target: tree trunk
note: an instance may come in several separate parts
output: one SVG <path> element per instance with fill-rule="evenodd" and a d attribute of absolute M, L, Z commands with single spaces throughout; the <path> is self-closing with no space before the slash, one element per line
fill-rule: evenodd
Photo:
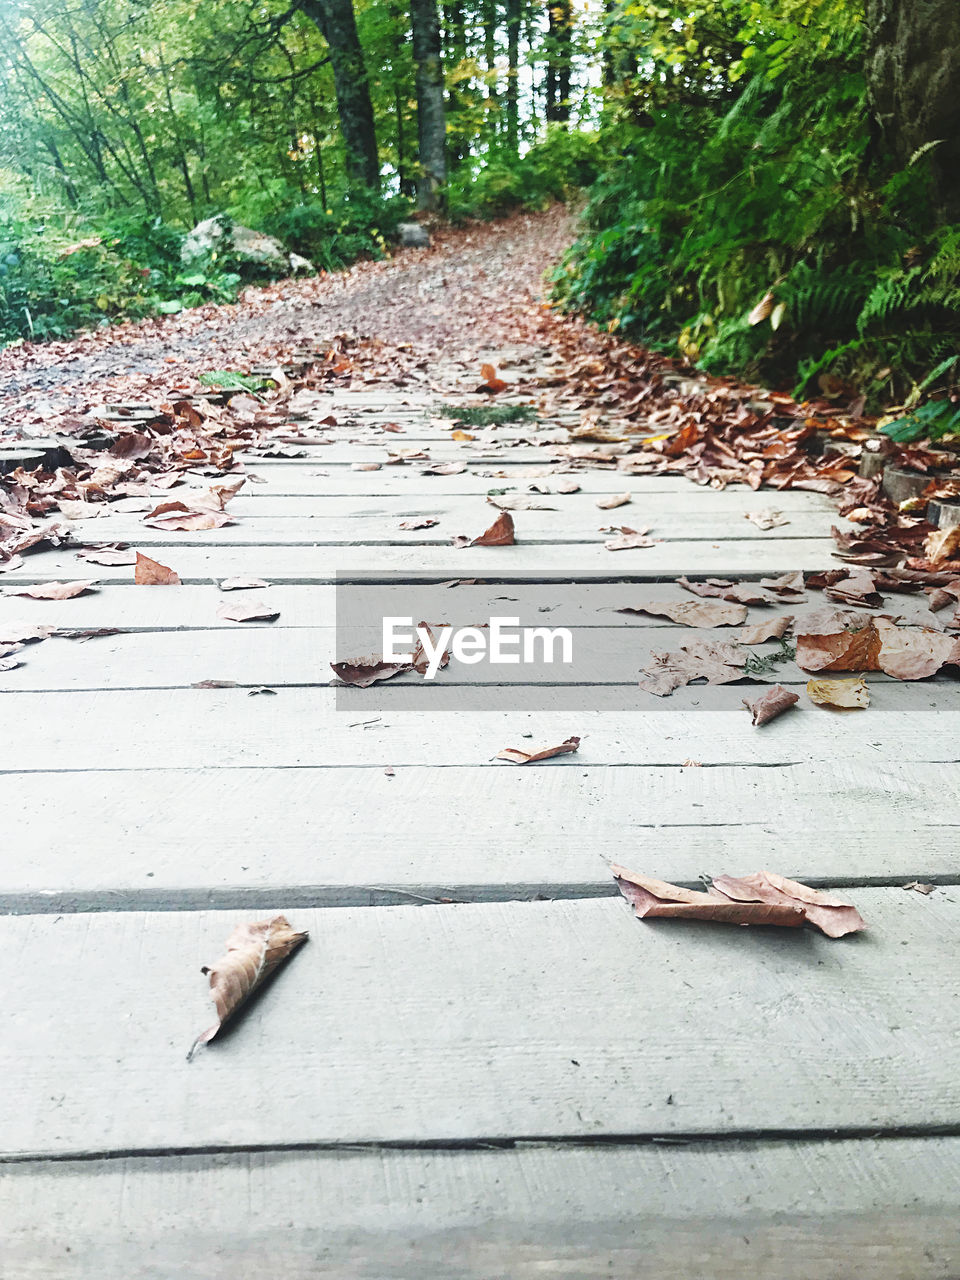
<path fill-rule="evenodd" d="M 907 165 L 921 148 L 928 147 L 927 159 L 933 179 L 932 194 L 935 214 L 944 221 L 960 221 L 960 7 L 955 0 L 866 0 L 867 51 L 865 68 L 877 150 L 880 146 L 901 165 Z"/>
<path fill-rule="evenodd" d="M 567 124 L 570 116 L 569 102 L 571 78 L 572 9 L 571 0 L 558 0 L 548 8 L 549 19 L 548 58 L 546 93 L 546 121 Z"/>
<path fill-rule="evenodd" d="M 379 164 L 373 111 L 365 62 L 357 30 L 352 0 L 297 0 L 298 8 L 318 26 L 330 50 L 338 112 L 345 149 L 347 176 L 352 181 L 379 190 L 380 183 Z"/>
<path fill-rule="evenodd" d="M 446 181 L 446 124 L 444 98 L 444 82 L 441 52 L 441 35 L 437 0 L 412 0 L 410 4 L 417 101 L 419 156 L 421 172 L 417 182 L 418 205 L 421 209 L 432 210 L 437 208 L 440 190 Z"/>
<path fill-rule="evenodd" d="M 519 136 L 519 80 L 518 75 L 520 34 L 522 18 L 521 0 L 505 0 L 505 23 L 507 35 L 508 75 L 506 94 L 506 131 L 508 148 L 513 152 L 518 152 Z"/>

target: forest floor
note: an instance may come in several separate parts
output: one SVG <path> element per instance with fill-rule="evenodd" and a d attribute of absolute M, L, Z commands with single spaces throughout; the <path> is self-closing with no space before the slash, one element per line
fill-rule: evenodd
<path fill-rule="evenodd" d="M 540 281 L 571 235 L 568 216 L 557 211 L 441 234 L 436 246 L 334 277 L 250 289 L 240 303 L 0 354 L 4 448 L 60 448 L 59 464 L 13 470 L 0 489 L 0 775 L 5 857 L 0 864 L 0 980 L 3 984 L 0 1250 L 12 1279 L 230 1280 L 280 1265 L 287 1280 L 532 1280 L 537 1276 L 942 1279 L 960 1272 L 955 1208 L 960 1189 L 960 975 L 945 959 L 960 943 L 957 571 L 928 527 L 895 511 L 843 453 L 809 448 L 819 434 L 853 446 L 864 433 L 823 406 L 695 374 L 550 310 Z M 571 630 L 574 662 L 497 667 L 453 657 L 430 684 L 411 663 L 381 663 L 380 619 L 390 614 L 484 629 L 495 615 Z M 281 913 L 310 939 L 213 1041 L 186 1060 L 192 1040 L 214 1019 L 207 976 L 236 925 Z M 201 372 L 275 369 L 274 389 L 207 398 Z M 634 918 L 676 900 L 696 920 Z M 803 882 L 717 880 L 762 869 Z M 781 713 L 757 728 L 744 700 Z"/>

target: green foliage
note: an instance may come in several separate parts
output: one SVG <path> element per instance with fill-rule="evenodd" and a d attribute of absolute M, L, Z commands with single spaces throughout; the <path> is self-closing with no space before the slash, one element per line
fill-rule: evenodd
<path fill-rule="evenodd" d="M 198 380 L 204 385 L 225 390 L 257 393 L 272 384 L 271 380 L 230 370 L 220 370 L 201 373 Z"/>
<path fill-rule="evenodd" d="M 529 405 L 502 405 L 462 406 L 445 404 L 437 406 L 437 412 L 446 418 L 458 420 L 468 426 L 485 427 L 495 424 L 499 425 L 536 419 L 536 409 Z"/>
<path fill-rule="evenodd" d="M 362 188 L 333 197 L 328 205 L 318 200 L 291 199 L 288 191 L 286 202 L 268 209 L 247 206 L 255 225 L 313 263 L 319 270 L 340 271 L 360 258 L 381 258 L 387 254 L 389 240 L 394 236 L 397 226 L 412 211 L 412 201 L 402 196 L 384 196 Z"/>
<path fill-rule="evenodd" d="M 912 443 L 922 439 L 941 440 L 948 436 L 955 437 L 960 435 L 960 406 L 949 400 L 928 400 L 905 416 L 883 426 L 880 430 L 899 444 Z"/>
<path fill-rule="evenodd" d="M 580 238 L 554 278 L 556 295 L 563 303 L 659 348 L 680 353 L 711 372 L 738 374 L 813 395 L 831 383 L 875 401 L 909 392 L 935 363 L 960 352 L 960 228 L 933 224 L 924 158 L 899 174 L 870 151 L 859 10 L 843 0 L 788 0 L 781 4 L 706 0 L 695 9 L 672 4 L 633 3 L 617 11 L 609 35 L 622 72 L 609 98 L 602 134 L 608 162 L 591 195 Z"/>
<path fill-rule="evenodd" d="M 601 158 L 599 137 L 595 132 L 566 130 L 550 127 L 543 141 L 533 146 L 521 158 L 502 150 L 494 153 L 480 164 L 465 164 L 450 180 L 447 190 L 447 209 L 452 221 L 499 216 L 518 208 L 542 209 L 590 185 L 598 176 Z"/>

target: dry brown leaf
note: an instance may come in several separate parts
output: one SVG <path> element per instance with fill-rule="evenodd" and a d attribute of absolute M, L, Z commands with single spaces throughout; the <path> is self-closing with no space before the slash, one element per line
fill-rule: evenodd
<path fill-rule="evenodd" d="M 451 432 L 451 439 L 455 441 L 462 442 L 475 441 L 477 437 L 470 433 L 460 429 L 456 429 Z"/>
<path fill-rule="evenodd" d="M 46 624 L 41 625 L 21 624 L 0 624 L 0 644 L 14 646 L 43 640 L 59 633 L 56 628 Z"/>
<path fill-rule="evenodd" d="M 876 588 L 876 583 L 872 574 L 864 568 L 857 568 L 850 571 L 847 577 L 824 587 L 824 593 L 828 598 L 844 604 L 877 607 L 883 603 L 883 597 Z"/>
<path fill-rule="evenodd" d="M 619 532 L 621 536 L 607 541 L 603 544 L 608 551 L 617 551 L 629 549 L 650 547 L 655 545 L 655 541 L 646 536 L 649 532 L 649 527 L 638 530 L 627 527 L 620 527 Z"/>
<path fill-rule="evenodd" d="M 267 581 L 258 578 L 248 577 L 233 577 L 223 580 L 219 584 L 219 590 L 224 591 L 266 588 L 270 585 Z"/>
<path fill-rule="evenodd" d="M 899 627 L 885 618 L 877 618 L 874 623 L 881 640 L 877 666 L 885 673 L 899 680 L 919 680 L 934 675 L 945 663 L 960 664 L 960 639 L 928 628 Z"/>
<path fill-rule="evenodd" d="M 807 695 L 815 704 L 842 709 L 866 708 L 870 700 L 868 685 L 862 676 L 851 680 L 827 679 L 813 679 L 807 682 Z"/>
<path fill-rule="evenodd" d="M 484 533 L 471 540 L 463 534 L 453 540 L 455 546 L 461 547 L 476 546 L 506 546 L 515 544 L 515 529 L 512 516 L 504 510 Z"/>
<path fill-rule="evenodd" d="M 222 620 L 238 622 L 242 622 L 258 620 L 263 621 L 275 621 L 280 615 L 280 611 L 272 607 L 267 602 L 259 603 L 247 602 L 242 599 L 238 599 L 228 603 L 224 602 L 219 605 L 216 615 Z"/>
<path fill-rule="evenodd" d="M 343 684 L 360 688 L 367 688 L 375 683 L 389 679 L 412 669 L 410 664 L 388 663 L 378 656 L 373 655 L 346 661 L 334 662 L 329 665 Z"/>
<path fill-rule="evenodd" d="M 140 585 L 181 585 L 181 579 L 176 572 L 156 561 L 137 552 L 136 554 L 134 582 Z"/>
<path fill-rule="evenodd" d="M 675 652 L 653 653 L 651 665 L 643 672 L 644 677 L 639 682 L 639 687 L 657 696 L 668 696 L 681 686 L 702 679 L 711 684 L 729 683 L 744 678 L 743 669 L 747 655 L 734 644 L 710 640 L 697 640 Z"/>
<path fill-rule="evenodd" d="M 794 631 L 797 639 L 796 662 L 804 671 L 877 671 L 880 646 L 880 636 L 871 617 L 865 614 L 854 614 L 826 608 L 795 618 Z"/>
<path fill-rule="evenodd" d="M 60 498 L 58 502 L 59 508 L 65 518 L 76 521 L 101 517 L 107 515 L 109 510 L 106 504 L 79 500 L 69 500 Z"/>
<path fill-rule="evenodd" d="M 8 587 L 3 590 L 3 595 L 22 596 L 40 600 L 64 600 L 76 597 L 96 586 L 96 580 L 78 580 L 71 582 L 57 582 L 26 587 Z"/>
<path fill-rule="evenodd" d="M 904 890 L 910 890 L 915 891 L 925 896 L 927 896 L 934 892 L 936 887 L 934 884 L 917 881 L 912 881 L 902 886 Z"/>
<path fill-rule="evenodd" d="M 783 596 L 791 596 L 802 593 L 805 589 L 805 583 L 803 571 L 793 571 L 775 579 L 763 578 L 759 580 L 759 585 L 776 594 Z"/>
<path fill-rule="evenodd" d="M 572 494 L 580 491 L 580 483 L 570 478 L 561 477 L 551 482 L 544 481 L 532 483 L 529 487 L 531 491 L 542 494 Z"/>
<path fill-rule="evenodd" d="M 535 752 L 529 752 L 523 749 L 515 748 L 506 748 L 497 753 L 495 759 L 502 760 L 521 765 L 543 761 L 557 756 L 577 752 L 581 738 L 573 736 L 558 745 L 545 748 Z"/>
<path fill-rule="evenodd" d="M 76 552 L 77 558 L 93 563 L 109 566 L 135 565 L 137 553 L 133 549 L 119 544 L 105 547 L 83 548 Z"/>
<path fill-rule="evenodd" d="M 225 953 L 212 967 L 205 967 L 200 971 L 208 975 L 210 988 L 217 1012 L 217 1022 L 197 1037 L 188 1055 L 189 1060 L 200 1046 L 213 1040 L 225 1025 L 251 997 L 276 968 L 290 956 L 308 937 L 307 932 L 295 932 L 282 914 L 269 920 L 239 925 L 228 938 Z"/>
<path fill-rule="evenodd" d="M 601 509 L 614 509 L 632 502 L 632 496 L 630 492 L 625 492 L 611 495 L 607 497 L 598 499 L 595 505 Z"/>
<path fill-rule="evenodd" d="M 734 902 L 710 893 L 691 890 L 632 872 L 618 865 L 612 865 L 611 869 L 621 894 L 633 907 L 637 918 L 674 918 L 739 925 L 772 925 L 797 928 L 805 922 L 805 909 L 799 905 L 770 904 L 754 902 Z"/>
<path fill-rule="evenodd" d="M 490 364 L 483 364 L 481 367 L 481 376 L 485 380 L 481 389 L 493 393 L 498 393 L 507 389 L 509 384 L 504 381 L 497 376 L 497 371 L 494 365 Z"/>
<path fill-rule="evenodd" d="M 924 543 L 924 554 L 926 559 L 934 565 L 950 559 L 960 552 L 960 524 L 952 528 L 936 530 L 929 535 Z"/>
<path fill-rule="evenodd" d="M 790 520 L 780 511 L 769 508 L 758 511 L 744 513 L 744 518 L 750 521 L 763 531 L 768 531 L 774 528 L 789 524 Z"/>
<path fill-rule="evenodd" d="M 438 518 L 430 517 L 417 517 L 400 522 L 399 528 L 408 531 L 432 528 L 439 524 Z"/>
<path fill-rule="evenodd" d="M 377 462 L 355 462 L 351 464 L 351 470 L 355 472 L 374 472 L 381 470 L 381 464 Z"/>
<path fill-rule="evenodd" d="M 467 470 L 467 464 L 462 462 L 439 462 L 420 469 L 420 474 L 426 476 L 448 476 L 462 473 Z"/>
<path fill-rule="evenodd" d="M 793 615 L 783 615 L 749 626 L 744 627 L 736 637 L 738 643 L 745 645 L 759 644 L 774 639 L 783 638 L 793 621 Z"/>
<path fill-rule="evenodd" d="M 538 501 L 535 496 L 528 494 L 503 494 L 501 495 L 488 495 L 486 501 L 501 510 L 557 510 L 554 506 Z"/>
<path fill-rule="evenodd" d="M 774 307 L 774 297 L 772 292 L 768 291 L 752 309 L 748 315 L 747 319 L 750 326 L 755 326 L 761 323 L 772 314 Z"/>
<path fill-rule="evenodd" d="M 233 522 L 227 512 L 192 508 L 181 502 L 177 501 L 160 504 L 144 519 L 144 523 L 152 527 L 164 530 L 181 531 L 202 531 L 216 529 Z"/>
<path fill-rule="evenodd" d="M 748 612 L 745 605 L 734 603 L 684 602 L 663 602 L 655 601 L 631 607 L 618 608 L 616 612 L 635 614 L 642 613 L 657 616 L 664 616 L 675 622 L 692 627 L 713 628 L 724 626 L 741 625 L 745 620 Z"/>
<path fill-rule="evenodd" d="M 799 701 L 799 695 L 788 690 L 784 686 L 777 684 L 768 689 L 754 701 L 743 700 L 743 705 L 751 712 L 753 725 L 759 727 L 774 719 Z"/>
<path fill-rule="evenodd" d="M 745 604 L 770 604 L 771 602 L 768 595 L 751 584 L 743 582 L 737 583 L 722 579 L 710 578 L 701 583 L 688 580 L 684 575 L 677 580 L 679 586 L 701 597 L 718 598 Z"/>
<path fill-rule="evenodd" d="M 809 922 L 830 938 L 839 938 L 866 928 L 865 922 L 856 908 L 842 900 L 771 872 L 761 871 L 744 877 L 721 876 L 713 879 L 712 888 L 732 900 L 745 903 L 760 902 L 773 906 L 800 906 Z"/>

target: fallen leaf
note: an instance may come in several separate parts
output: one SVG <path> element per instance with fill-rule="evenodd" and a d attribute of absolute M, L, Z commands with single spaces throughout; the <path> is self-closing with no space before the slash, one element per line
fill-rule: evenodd
<path fill-rule="evenodd" d="M 782 615 L 772 619 L 749 626 L 743 628 L 736 638 L 737 642 L 743 645 L 759 644 L 774 639 L 778 639 L 783 637 L 793 621 L 793 615 Z"/>
<path fill-rule="evenodd" d="M 579 492 L 581 487 L 578 482 L 570 478 L 561 478 L 551 482 L 545 481 L 531 483 L 529 487 L 531 491 L 543 494 L 570 494 Z"/>
<path fill-rule="evenodd" d="M 501 760 L 520 765 L 538 762 L 558 756 L 576 752 L 580 743 L 580 737 L 572 736 L 559 745 L 545 748 L 536 752 L 530 752 L 516 748 L 506 748 L 497 753 L 495 759 Z"/>
<path fill-rule="evenodd" d="M 66 600 L 80 595 L 96 586 L 96 580 L 78 580 L 71 582 L 57 582 L 27 587 L 8 587 L 3 590 L 3 595 L 22 596 L 40 600 Z"/>
<path fill-rule="evenodd" d="M 219 528 L 233 521 L 227 512 L 192 508 L 180 501 L 159 504 L 144 520 L 144 523 L 154 528 L 175 531 L 205 531 Z"/>
<path fill-rule="evenodd" d="M 389 679 L 413 669 L 410 664 L 386 663 L 378 656 L 368 656 L 348 661 L 332 662 L 330 666 L 343 684 L 355 687 L 366 688 L 378 682 Z"/>
<path fill-rule="evenodd" d="M 462 430 L 456 429 L 451 432 L 451 439 L 460 442 L 475 441 L 477 437 L 472 434 Z"/>
<path fill-rule="evenodd" d="M 754 726 L 762 726 L 781 714 L 799 701 L 799 695 L 788 690 L 778 683 L 767 690 L 752 702 L 743 699 L 743 704 L 752 714 L 752 722 Z"/>
<path fill-rule="evenodd" d="M 926 539 L 924 543 L 924 555 L 930 563 L 937 564 L 950 559 L 960 550 L 960 524 L 952 528 L 935 530 Z"/>
<path fill-rule="evenodd" d="M 619 527 L 620 537 L 609 540 L 603 544 L 608 551 L 617 551 L 629 549 L 650 547 L 655 545 L 655 541 L 646 536 L 649 531 L 648 527 L 638 530 L 627 527 Z"/>
<path fill-rule="evenodd" d="M 711 578 L 701 583 L 688 580 L 684 575 L 676 580 L 681 587 L 701 597 L 720 598 L 745 604 L 770 604 L 769 596 L 757 587 L 747 583 L 735 583 L 727 580 Z"/>
<path fill-rule="evenodd" d="M 98 548 L 86 548 L 76 551 L 77 558 L 93 563 L 110 566 L 131 565 L 136 564 L 137 552 L 126 546 L 116 545 Z"/>
<path fill-rule="evenodd" d="M 515 544 L 514 527 L 512 516 L 504 510 L 484 533 L 472 540 L 463 535 L 453 540 L 455 545 L 459 547 L 478 546 L 506 546 Z"/>
<path fill-rule="evenodd" d="M 809 922 L 830 938 L 839 938 L 866 928 L 865 922 L 856 908 L 842 900 L 771 872 L 762 871 L 740 878 L 724 876 L 713 878 L 712 889 L 737 902 L 760 902 L 773 906 L 799 906 Z"/>
<path fill-rule="evenodd" d="M 439 519 L 432 517 L 420 517 L 400 522 L 399 528 L 409 531 L 434 527 L 439 524 Z"/>
<path fill-rule="evenodd" d="M 811 679 L 806 685 L 808 697 L 818 705 L 847 709 L 868 707 L 870 699 L 868 687 L 863 677 L 848 680 L 828 679 Z"/>
<path fill-rule="evenodd" d="M 708 892 L 690 890 L 650 877 L 637 874 L 617 865 L 612 865 L 611 869 L 621 894 L 633 907 L 637 918 L 674 918 L 740 925 L 801 927 L 806 917 L 804 907 L 798 904 L 771 904 L 756 902 L 735 902 Z"/>
<path fill-rule="evenodd" d="M 235 577 L 222 580 L 219 584 L 219 590 L 224 591 L 254 589 L 265 588 L 270 585 L 267 581 L 257 578 Z"/>
<path fill-rule="evenodd" d="M 925 896 L 927 896 L 934 892 L 936 886 L 932 884 L 918 881 L 912 881 L 902 886 L 904 890 L 910 890 L 915 891 Z"/>
<path fill-rule="evenodd" d="M 745 620 L 748 612 L 745 605 L 732 603 L 685 602 L 650 602 L 636 606 L 619 608 L 615 611 L 622 613 L 637 614 L 642 613 L 657 616 L 664 616 L 675 622 L 692 627 L 714 628 L 724 626 L 741 625 Z"/>
<path fill-rule="evenodd" d="M 742 679 L 747 655 L 734 644 L 710 640 L 697 640 L 675 652 L 653 653 L 651 665 L 643 672 L 644 677 L 639 682 L 639 687 L 659 697 L 671 695 L 677 688 L 697 680 L 704 680 L 709 684 L 728 683 Z"/>
<path fill-rule="evenodd" d="M 763 578 L 759 580 L 759 585 L 776 594 L 792 596 L 801 593 L 805 590 L 805 581 L 802 571 L 793 571 L 775 579 Z"/>
<path fill-rule="evenodd" d="M 631 502 L 633 496 L 628 491 L 603 498 L 597 500 L 596 506 L 601 509 L 614 509 Z"/>
<path fill-rule="evenodd" d="M 381 464 L 376 462 L 356 462 L 351 464 L 351 470 L 355 472 L 374 472 L 381 470 Z"/>
<path fill-rule="evenodd" d="M 280 611 L 272 607 L 266 602 L 260 603 L 246 602 L 242 598 L 228 603 L 224 602 L 219 605 L 217 615 L 221 620 L 243 622 L 256 620 L 269 621 L 275 621 L 280 615 Z"/>
<path fill-rule="evenodd" d="M 37 626 L 26 624 L 0 624 L 0 644 L 9 645 L 19 645 L 43 640 L 58 633 L 56 628 L 46 624 Z"/>
<path fill-rule="evenodd" d="M 872 574 L 864 568 L 850 570 L 848 575 L 841 579 L 824 587 L 824 594 L 830 599 L 846 604 L 873 607 L 883 604 L 883 598 L 876 588 L 876 583 Z"/>
<path fill-rule="evenodd" d="M 880 670 L 899 680 L 920 680 L 935 674 L 945 663 L 960 664 L 960 639 L 928 628 L 899 627 L 887 619 L 877 618 L 874 624 L 881 640 L 877 662 Z"/>
<path fill-rule="evenodd" d="M 212 967 L 204 967 L 201 972 L 208 975 L 210 988 L 217 1012 L 217 1022 L 197 1037 L 188 1055 L 190 1059 L 199 1047 L 212 1041 L 224 1026 L 250 998 L 276 968 L 290 956 L 308 937 L 307 932 L 295 932 L 282 914 L 269 920 L 239 925 L 228 938 L 225 953 Z"/>
<path fill-rule="evenodd" d="M 82 520 L 102 517 L 108 514 L 108 507 L 103 503 L 95 503 L 86 501 L 59 499 L 58 504 L 61 513 L 69 520 Z"/>
<path fill-rule="evenodd" d="M 535 496 L 528 494 L 510 494 L 494 495 L 487 495 L 487 502 L 502 510 L 557 510 L 553 506 L 539 502 Z"/>
<path fill-rule="evenodd" d="M 745 513 L 745 518 L 753 523 L 764 532 L 790 523 L 789 519 L 784 516 L 782 512 L 769 508 L 763 510 Z"/>
<path fill-rule="evenodd" d="M 795 618 L 796 662 L 804 671 L 877 671 L 880 646 L 880 636 L 870 615 L 850 613 L 825 608 Z"/>
<path fill-rule="evenodd" d="M 467 464 L 462 462 L 444 462 L 433 464 L 427 467 L 421 468 L 420 474 L 426 476 L 448 476 L 462 473 L 467 470 Z"/>
<path fill-rule="evenodd" d="M 136 554 L 134 582 L 140 585 L 181 585 L 181 579 L 175 571 L 137 552 Z"/>
<path fill-rule="evenodd" d="M 192 683 L 191 687 L 195 689 L 205 690 L 218 689 L 235 688 L 240 687 L 239 682 L 230 680 L 208 679 Z"/>
<path fill-rule="evenodd" d="M 395 777 L 395 769 L 391 766 L 386 766 L 383 771 L 384 776 L 391 777 Z"/>
<path fill-rule="evenodd" d="M 481 375 L 484 380 L 483 385 L 480 389 L 493 393 L 498 393 L 507 389 L 509 384 L 497 377 L 496 367 L 491 364 L 483 364 L 481 367 Z"/>

